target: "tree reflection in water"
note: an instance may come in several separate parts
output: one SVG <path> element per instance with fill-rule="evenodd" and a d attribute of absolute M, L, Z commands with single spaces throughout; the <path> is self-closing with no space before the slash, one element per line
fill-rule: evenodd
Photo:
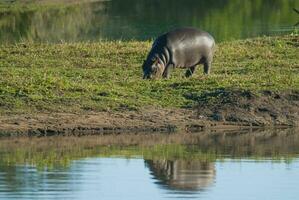
<path fill-rule="evenodd" d="M 218 42 L 220 41 L 283 33 L 288 33 L 294 31 L 293 25 L 297 20 L 296 14 L 292 11 L 294 7 L 299 7 L 299 1 L 289 0 L 252 0 L 248 1 L 240 0 L 175 0 L 115 0 L 111 1 L 94 1 L 90 3 L 74 4 L 70 4 L 63 6 L 49 6 L 25 9 L 21 7 L 17 9 L 12 9 L 8 11 L 0 11 L 0 42 L 20 42 L 24 41 L 45 42 L 55 42 L 98 41 L 104 39 L 128 39 L 147 40 L 175 27 L 184 26 L 194 26 L 211 32 Z"/>

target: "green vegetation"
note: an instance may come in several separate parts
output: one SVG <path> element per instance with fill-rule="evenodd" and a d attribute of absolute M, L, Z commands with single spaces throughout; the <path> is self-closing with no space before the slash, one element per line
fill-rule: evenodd
<path fill-rule="evenodd" d="M 189 94 L 198 96 L 205 92 L 214 91 L 222 88 L 248 90 L 255 92 L 263 90 L 273 90 L 277 91 L 288 90 L 299 90 L 299 53 L 298 49 L 299 43 L 298 33 L 281 37 L 267 37 L 230 42 L 226 42 L 218 44 L 211 76 L 204 76 L 201 66 L 197 71 L 194 77 L 187 79 L 183 77 L 184 71 L 178 68 L 173 71 L 169 80 L 158 80 L 154 81 L 142 80 L 141 64 L 151 46 L 151 42 L 142 42 L 132 41 L 124 42 L 120 41 L 91 43 L 72 43 L 50 44 L 25 43 L 10 45 L 0 45 L 0 113 L 14 113 L 43 111 L 78 112 L 89 110 L 97 111 L 118 110 L 134 110 L 146 106 L 160 106 L 174 108 L 193 106 L 197 102 Z"/>
<path fill-rule="evenodd" d="M 43 9 L 47 9 L 49 8 L 49 4 L 45 6 L 45 5 L 40 4 L 39 2 L 33 1 L 21 1 L 17 0 L 15 1 L 5 0 L 0 2 L 0 13 L 2 14 L 6 14 L 18 12 L 28 12 Z M 56 3 L 55 7 L 59 6 Z"/>

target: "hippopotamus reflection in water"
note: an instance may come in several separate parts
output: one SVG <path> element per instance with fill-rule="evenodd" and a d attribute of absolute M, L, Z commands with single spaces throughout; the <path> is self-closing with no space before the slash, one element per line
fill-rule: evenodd
<path fill-rule="evenodd" d="M 193 28 L 179 28 L 164 34 L 160 36 L 155 40 L 149 53 L 147 57 L 142 66 L 144 75 L 143 77 L 144 79 L 157 78 L 163 76 L 163 78 L 168 78 L 170 69 L 176 67 L 187 68 L 185 76 L 190 77 L 194 72 L 197 65 L 202 64 L 204 65 L 204 73 L 209 75 L 215 47 L 215 42 L 213 38 L 209 33 Z"/>
<path fill-rule="evenodd" d="M 214 163 L 205 162 L 201 162 L 196 160 L 189 160 L 191 161 L 181 160 L 172 161 L 166 160 L 145 160 L 146 165 L 150 170 L 155 179 L 158 180 L 157 184 L 164 186 L 168 189 L 173 189 L 185 191 L 200 191 L 210 186 L 214 183 L 216 172 Z"/>

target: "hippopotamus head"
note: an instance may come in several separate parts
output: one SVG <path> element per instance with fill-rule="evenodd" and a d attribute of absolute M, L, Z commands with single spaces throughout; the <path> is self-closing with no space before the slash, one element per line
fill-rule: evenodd
<path fill-rule="evenodd" d="M 142 68 L 143 68 L 143 78 L 146 79 L 153 79 L 161 77 L 165 68 L 163 63 L 161 59 L 157 56 L 152 56 L 154 57 L 148 58 L 148 59 L 144 61 Z"/>

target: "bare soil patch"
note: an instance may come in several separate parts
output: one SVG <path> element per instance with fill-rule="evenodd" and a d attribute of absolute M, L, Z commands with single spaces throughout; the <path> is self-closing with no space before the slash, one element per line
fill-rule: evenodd
<path fill-rule="evenodd" d="M 254 93 L 248 90 L 229 90 L 221 89 L 212 92 L 208 92 L 196 97 L 199 103 L 197 108 L 198 116 L 204 116 L 207 120 L 214 121 L 236 123 L 244 123 L 253 126 L 299 126 L 299 91 L 286 91 L 282 92 L 268 91 L 263 91 L 258 93 Z"/>

